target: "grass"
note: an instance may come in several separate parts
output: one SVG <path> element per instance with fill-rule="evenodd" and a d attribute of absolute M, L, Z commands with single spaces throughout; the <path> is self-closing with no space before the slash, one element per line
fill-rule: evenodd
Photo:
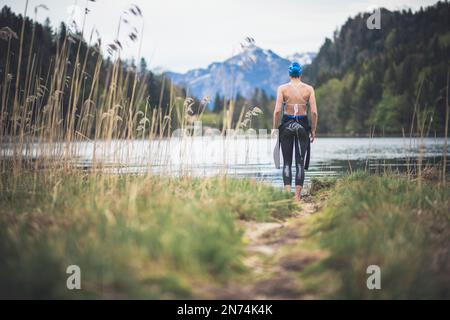
<path fill-rule="evenodd" d="M 327 258 L 311 266 L 300 275 L 304 283 L 308 283 L 311 289 L 322 293 L 322 297 L 352 299 L 411 299 L 450 298 L 450 278 L 448 273 L 450 266 L 450 189 L 434 181 L 424 181 L 420 184 L 408 177 L 391 174 L 375 175 L 359 172 L 339 180 L 322 210 L 309 221 L 307 243 L 310 248 L 327 252 Z M 367 275 L 366 268 L 370 265 L 378 265 L 381 269 L 381 290 L 368 290 L 366 286 Z M 328 190 L 323 189 L 316 192 L 318 197 Z M 330 292 L 323 287 L 331 287 L 336 288 Z"/>
<path fill-rule="evenodd" d="M 218 177 L 204 179 L 187 177 L 169 178 L 146 176 L 126 176 L 73 172 L 31 172 L 19 176 L 3 174 L 0 180 L 0 254 L 3 263 L 0 267 L 0 298 L 146 298 L 157 299 L 202 297 L 197 289 L 211 286 L 220 287 L 231 281 L 236 283 L 253 275 L 241 264 L 245 255 L 245 242 L 239 220 L 268 221 L 284 219 L 297 209 L 290 195 L 253 180 Z M 301 232 L 304 236 L 291 255 L 306 253 L 319 258 L 299 271 L 300 283 L 314 298 L 375 299 L 450 298 L 449 256 L 450 240 L 449 188 L 435 181 L 423 180 L 420 184 L 410 176 L 390 174 L 373 175 L 363 172 L 357 172 L 344 177 L 313 180 L 311 191 L 315 203 L 323 203 L 320 211 L 308 218 Z M 66 290 L 66 267 L 73 264 L 80 266 L 82 274 L 82 291 Z M 381 290 L 367 290 L 368 265 L 378 265 L 381 269 Z"/>
<path fill-rule="evenodd" d="M 147 176 L 112 176 L 88 174 L 25 174 L 16 182 L 12 176 L 1 175 L 0 240 L 0 254 L 2 261 L 0 268 L 0 298 L 193 298 L 195 286 L 209 282 L 220 283 L 246 272 L 241 262 L 244 252 L 242 233 L 236 223 L 238 219 L 262 220 L 267 221 L 282 218 L 291 214 L 294 204 L 289 196 L 268 186 L 249 180 L 218 178 L 203 179 L 189 178 L 172 179 Z M 82 275 L 82 291 L 70 291 L 66 289 L 66 267 L 73 264 L 80 266 Z"/>

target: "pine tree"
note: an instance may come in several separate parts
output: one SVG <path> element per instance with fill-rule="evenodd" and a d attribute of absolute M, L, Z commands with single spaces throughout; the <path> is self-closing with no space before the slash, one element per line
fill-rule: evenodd
<path fill-rule="evenodd" d="M 222 111 L 223 107 L 223 103 L 224 103 L 219 94 L 220 93 L 216 93 L 214 101 L 213 112 L 216 113 L 220 113 Z"/>
<path fill-rule="evenodd" d="M 140 63 L 139 72 L 142 76 L 143 75 L 147 72 L 147 63 L 145 59 L 145 58 L 142 57 L 140 60 Z"/>

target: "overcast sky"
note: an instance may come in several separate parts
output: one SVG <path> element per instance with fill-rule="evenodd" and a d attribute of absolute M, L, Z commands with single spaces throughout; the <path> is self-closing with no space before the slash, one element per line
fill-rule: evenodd
<path fill-rule="evenodd" d="M 144 28 L 141 54 L 148 62 L 150 68 L 161 67 L 182 73 L 192 68 L 205 67 L 211 62 L 224 60 L 239 51 L 239 44 L 247 36 L 253 37 L 258 45 L 284 56 L 295 52 L 318 51 L 325 38 L 332 36 L 334 30 L 345 22 L 347 18 L 363 11 L 368 11 L 381 6 L 391 9 L 411 8 L 415 10 L 438 2 L 431 0 L 418 1 L 414 0 L 312 0 L 308 1 L 292 0 L 99 0 L 93 2 L 85 0 L 30 0 L 27 15 L 34 17 L 34 8 L 43 3 L 50 10 L 38 9 L 37 20 L 44 21 L 47 16 L 51 19 L 52 25 L 57 26 L 62 21 L 66 21 L 73 11 L 81 26 L 82 10 L 74 10 L 74 5 L 84 8 L 87 1 L 90 11 L 86 19 L 85 34 L 87 38 L 94 27 L 99 31 L 103 43 L 108 43 L 115 39 L 119 19 L 122 13 L 133 4 L 138 5 L 143 12 L 143 20 L 133 19 L 132 23 L 140 30 L 143 22 Z M 9 5 L 15 12 L 23 13 L 26 0 L 0 0 L 0 6 Z M 139 45 L 130 43 L 124 50 L 125 56 L 138 56 Z M 124 26 L 119 38 L 124 39 L 128 33 Z"/>

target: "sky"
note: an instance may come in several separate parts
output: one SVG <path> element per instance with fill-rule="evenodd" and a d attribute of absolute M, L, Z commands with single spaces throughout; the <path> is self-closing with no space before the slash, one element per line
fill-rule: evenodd
<path fill-rule="evenodd" d="M 265 49 L 270 49 L 283 57 L 296 52 L 318 51 L 326 37 L 332 37 L 333 32 L 350 17 L 365 11 L 370 11 L 380 6 L 391 10 L 410 8 L 414 10 L 434 4 L 436 0 L 312 0 L 308 1 L 294 0 L 98 0 L 94 2 L 87 0 L 29 0 L 27 16 L 35 18 L 35 8 L 40 5 L 45 5 L 49 10 L 39 6 L 35 19 L 42 22 L 49 17 L 53 26 L 58 26 L 61 21 L 68 21 L 74 18 L 81 29 L 86 3 L 89 10 L 85 22 L 85 38 L 89 40 L 91 33 L 95 39 L 97 34 L 91 32 L 95 27 L 104 45 L 112 42 L 117 36 L 118 25 L 121 17 L 129 20 L 129 24 L 121 23 L 119 37 L 124 47 L 122 55 L 128 58 L 133 57 L 137 60 L 144 56 L 150 69 L 161 69 L 181 72 L 200 67 L 206 67 L 212 62 L 224 60 L 239 52 L 241 44 L 247 36 L 254 38 L 257 45 Z M 7 4 L 16 13 L 24 13 L 26 0 L 0 0 L 0 8 Z M 122 14 L 134 4 L 142 10 L 142 18 Z M 125 40 L 132 26 L 136 28 L 142 41 L 133 42 Z"/>

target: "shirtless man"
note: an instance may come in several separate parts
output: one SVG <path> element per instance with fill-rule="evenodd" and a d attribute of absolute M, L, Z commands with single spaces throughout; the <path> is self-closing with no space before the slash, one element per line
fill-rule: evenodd
<path fill-rule="evenodd" d="M 313 142 L 315 138 L 318 116 L 314 90 L 313 87 L 301 81 L 302 69 L 298 62 L 293 62 L 289 68 L 290 82 L 280 86 L 277 91 L 277 97 L 273 120 L 273 129 L 279 129 L 279 137 L 284 161 L 283 166 L 283 178 L 285 190 L 290 192 L 292 181 L 292 171 L 293 149 L 295 149 L 295 159 L 296 169 L 295 184 L 296 188 L 295 193 L 295 198 L 300 201 L 301 199 L 301 191 L 303 186 L 305 174 L 305 155 L 307 151 L 309 156 L 309 143 Z M 311 120 L 310 126 L 307 116 L 307 105 L 308 101 L 310 106 Z M 284 107 L 284 112 L 279 128 L 278 126 L 283 105 Z"/>

